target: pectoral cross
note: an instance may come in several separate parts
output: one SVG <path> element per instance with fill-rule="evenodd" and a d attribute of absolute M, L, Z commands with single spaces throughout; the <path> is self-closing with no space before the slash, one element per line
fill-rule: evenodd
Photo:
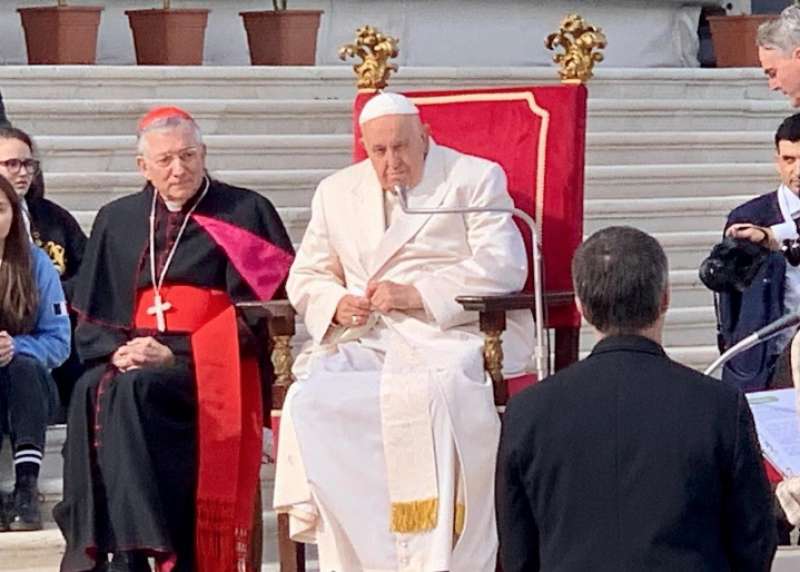
<path fill-rule="evenodd" d="M 173 308 L 169 302 L 163 301 L 160 294 L 156 293 L 154 296 L 154 300 L 153 305 L 149 307 L 146 311 L 148 315 L 156 315 L 157 330 L 163 333 L 166 329 L 165 316 L 165 312 Z"/>

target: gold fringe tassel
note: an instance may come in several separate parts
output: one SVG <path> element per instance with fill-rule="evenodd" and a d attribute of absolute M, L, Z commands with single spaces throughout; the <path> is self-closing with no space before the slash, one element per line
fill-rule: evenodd
<path fill-rule="evenodd" d="M 457 503 L 455 507 L 454 524 L 454 531 L 455 535 L 460 536 L 463 532 L 465 521 L 465 505 L 462 503 Z"/>
<path fill-rule="evenodd" d="M 438 502 L 437 497 L 428 499 L 406 502 L 392 503 L 391 526 L 391 531 L 397 533 L 411 533 L 427 531 L 435 528 L 437 520 Z"/>

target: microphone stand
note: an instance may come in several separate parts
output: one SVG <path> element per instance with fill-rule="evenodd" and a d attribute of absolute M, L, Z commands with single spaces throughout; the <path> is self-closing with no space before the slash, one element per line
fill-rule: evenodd
<path fill-rule="evenodd" d="M 543 380 L 549 373 L 549 355 L 545 354 L 544 333 L 544 308 L 542 278 L 543 273 L 539 237 L 534 219 L 526 212 L 515 207 L 441 207 L 429 208 L 409 207 L 407 203 L 407 188 L 395 184 L 394 190 L 402 211 L 408 214 L 457 214 L 480 213 L 506 213 L 519 217 L 531 231 L 532 238 L 531 261 L 533 272 L 535 326 L 536 336 L 536 356 L 535 360 L 537 376 L 539 381 Z"/>
<path fill-rule="evenodd" d="M 792 313 L 784 316 L 742 339 L 722 354 L 704 371 L 704 375 L 710 375 L 732 358 L 741 353 L 753 347 L 774 337 L 787 328 L 800 324 L 800 313 Z"/>

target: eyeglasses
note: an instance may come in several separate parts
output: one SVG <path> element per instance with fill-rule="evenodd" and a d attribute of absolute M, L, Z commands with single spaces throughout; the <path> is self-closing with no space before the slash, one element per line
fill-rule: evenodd
<path fill-rule="evenodd" d="M 188 147 L 175 154 L 171 154 L 161 155 L 154 158 L 152 160 L 159 168 L 166 168 L 173 164 L 174 160 L 177 158 L 181 163 L 185 164 L 192 163 L 200 157 L 200 148 L 196 147 Z"/>
<path fill-rule="evenodd" d="M 40 161 L 33 159 L 24 159 L 24 160 L 13 158 L 6 160 L 0 161 L 0 166 L 4 167 L 8 172 L 14 175 L 18 174 L 23 166 L 27 173 L 33 175 L 38 174 L 40 167 Z"/>

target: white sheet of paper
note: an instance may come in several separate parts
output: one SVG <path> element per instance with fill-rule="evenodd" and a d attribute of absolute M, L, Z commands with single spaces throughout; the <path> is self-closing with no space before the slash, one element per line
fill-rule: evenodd
<path fill-rule="evenodd" d="M 746 394 L 753 414 L 759 439 L 764 454 L 777 470 L 785 476 L 800 476 L 800 416 L 797 411 L 794 388 L 784 389 Z"/>

